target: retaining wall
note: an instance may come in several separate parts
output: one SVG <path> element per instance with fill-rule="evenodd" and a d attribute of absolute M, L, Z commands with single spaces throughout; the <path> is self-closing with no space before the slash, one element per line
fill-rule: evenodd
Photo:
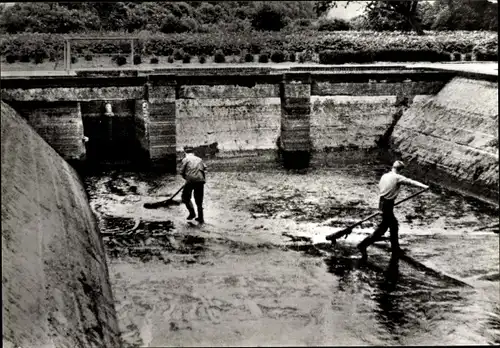
<path fill-rule="evenodd" d="M 280 108 L 279 85 L 261 84 L 251 87 L 228 85 L 206 86 L 202 85 L 182 86 L 176 104 L 177 111 L 176 128 L 177 150 L 181 150 L 185 146 L 194 146 L 216 144 L 219 155 L 241 151 L 271 149 L 276 147 L 275 143 L 280 131 Z"/>
<path fill-rule="evenodd" d="M 120 347 L 119 333 L 102 240 L 83 187 L 75 171 L 8 105 L 2 101 L 1 105 L 2 201 L 2 254 L 3 342 L 5 347 Z"/>
<path fill-rule="evenodd" d="M 499 159 L 498 140 L 498 83 L 494 82 L 460 77 L 456 77 L 438 93 L 423 103 L 414 106 L 405 112 L 395 127 L 392 137 L 392 149 L 395 155 L 410 163 L 410 170 L 419 176 L 457 190 L 469 195 L 473 195 L 498 205 L 499 194 L 498 190 L 499 180 L 498 163 Z"/>
<path fill-rule="evenodd" d="M 329 157 L 334 149 L 348 148 L 357 149 L 374 149 L 396 121 L 401 109 L 400 100 L 407 98 L 410 104 L 417 97 L 436 93 L 451 77 L 451 73 L 435 72 L 394 67 L 386 69 L 377 68 L 363 69 L 335 69 L 305 72 L 250 68 L 216 69 L 179 69 L 166 72 L 79 72 L 77 77 L 14 79 L 2 79 L 2 98 L 16 107 L 42 134 L 49 132 L 52 126 L 45 124 L 29 113 L 40 114 L 52 103 L 67 101 L 81 111 L 62 115 L 57 127 L 65 144 L 59 144 L 56 136 L 45 138 L 65 159 L 82 158 L 85 151 L 81 138 L 85 133 L 90 139 L 86 149 L 99 153 L 109 147 L 124 149 L 132 142 L 152 166 L 168 167 L 174 172 L 177 153 L 185 146 L 197 147 L 200 153 L 218 158 L 239 156 L 243 153 L 262 153 L 275 150 L 280 146 L 284 156 L 292 159 L 291 164 L 299 157 L 303 158 L 302 165 L 308 166 L 310 152 L 316 157 Z M 103 118 L 101 105 L 110 101 L 117 114 L 114 120 Z M 122 141 L 118 146 L 112 138 L 105 144 L 106 131 L 110 138 L 122 134 Z M 70 118 L 78 125 L 64 128 Z M 131 126 L 120 126 L 120 120 L 126 120 Z M 127 136 L 132 136 L 134 141 L 127 141 Z M 127 149 L 127 153 L 136 153 Z"/>

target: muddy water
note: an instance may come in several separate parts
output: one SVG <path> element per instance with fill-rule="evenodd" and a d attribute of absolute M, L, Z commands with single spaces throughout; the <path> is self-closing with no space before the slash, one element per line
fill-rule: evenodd
<path fill-rule="evenodd" d="M 155 209 L 145 209 L 142 204 L 169 198 L 182 184 L 182 178 L 165 175 L 111 172 L 86 178 L 85 183 L 104 236 L 124 346 L 361 345 L 478 344 L 500 343 L 499 254 L 498 211 L 437 188 L 399 206 L 395 211 L 400 223 L 401 245 L 409 259 L 391 260 L 386 239 L 369 249 L 368 262 L 360 262 L 354 245 L 371 232 L 377 220 L 367 222 L 333 247 L 324 240 L 324 236 L 373 213 L 377 205 L 377 181 L 386 168 L 380 165 L 314 170 L 302 174 L 275 169 L 256 172 L 215 172 L 210 174 L 206 188 L 205 225 L 188 224 L 185 219 L 187 213 L 176 197 L 173 204 Z M 401 194 L 401 199 L 419 189 L 405 188 Z"/>

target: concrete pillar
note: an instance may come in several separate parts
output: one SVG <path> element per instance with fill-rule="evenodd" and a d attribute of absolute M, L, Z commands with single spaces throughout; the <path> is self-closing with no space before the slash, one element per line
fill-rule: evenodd
<path fill-rule="evenodd" d="M 163 81 L 161 85 L 148 84 L 148 116 L 147 139 L 150 163 L 153 167 L 160 168 L 171 173 L 176 173 L 176 81 Z"/>
<path fill-rule="evenodd" d="M 283 160 L 283 163 L 286 168 L 305 168 L 309 166 L 311 149 L 310 128 L 310 112 L 311 104 L 310 100 L 311 90 L 311 82 L 309 74 L 301 74 L 299 75 L 294 75 L 292 80 L 285 76 L 280 88 L 281 106 L 281 123 L 280 148 Z"/>
<path fill-rule="evenodd" d="M 149 130 L 150 125 L 149 114 L 149 103 L 146 96 L 144 99 L 136 100 L 135 103 L 135 110 L 134 121 L 135 137 L 139 148 L 139 152 L 138 156 L 142 163 L 148 164 L 150 159 L 150 153 Z"/>

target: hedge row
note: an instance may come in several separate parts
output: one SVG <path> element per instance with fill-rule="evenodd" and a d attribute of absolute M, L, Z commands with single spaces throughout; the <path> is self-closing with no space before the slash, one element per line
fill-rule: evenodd
<path fill-rule="evenodd" d="M 378 50 L 356 51 L 346 51 L 324 50 L 319 53 L 319 62 L 322 64 L 340 64 L 348 62 L 353 63 L 366 63 L 378 61 L 395 62 L 411 62 L 428 61 L 432 62 L 445 61 L 450 61 L 452 57 L 449 52 L 440 51 L 428 49 L 427 50 L 407 49 L 382 49 Z"/>
<path fill-rule="evenodd" d="M 326 49 L 341 51 L 411 50 L 428 50 L 450 52 L 457 52 L 463 54 L 475 52 L 498 52 L 498 34 L 494 32 L 438 32 L 420 36 L 406 33 L 384 32 L 362 32 L 348 31 L 328 33 L 311 30 L 304 30 L 296 32 L 258 32 L 250 31 L 236 34 L 200 33 L 165 34 L 142 32 L 137 35 L 138 39 L 135 46 L 136 52 L 143 55 L 171 56 L 177 49 L 191 55 L 213 55 L 219 50 L 225 55 L 239 55 L 245 52 L 253 54 L 276 51 L 302 52 L 307 51 L 318 53 Z M 65 36 L 57 34 L 31 34 L 4 35 L 0 40 L 0 54 L 4 56 L 9 55 L 40 60 L 47 58 L 54 60 L 62 57 Z M 94 54 L 129 54 L 130 46 L 129 41 L 90 41 L 82 40 L 73 42 L 72 51 L 79 55 Z M 121 35 L 118 33 L 106 33 L 106 36 Z"/>

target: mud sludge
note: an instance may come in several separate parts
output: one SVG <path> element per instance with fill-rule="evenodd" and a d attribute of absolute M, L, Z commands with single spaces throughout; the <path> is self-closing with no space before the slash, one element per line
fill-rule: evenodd
<path fill-rule="evenodd" d="M 286 336 L 303 345 L 327 345 L 334 341 L 356 344 L 401 344 L 445 342 L 487 342 L 492 329 L 483 308 L 496 301 L 477 296 L 474 291 L 400 259 L 398 266 L 391 265 L 390 252 L 379 247 L 369 251 L 368 263 L 362 265 L 355 246 L 379 221 L 375 218 L 354 229 L 347 239 L 340 239 L 336 245 L 322 242 L 318 235 L 344 228 L 377 211 L 378 199 L 373 182 L 381 165 L 310 171 L 304 175 L 285 170 L 238 172 L 211 172 L 206 188 L 205 225 L 185 221 L 186 213 L 184 205 L 143 209 L 143 202 L 166 199 L 182 185 L 182 180 L 171 176 L 119 173 L 116 185 L 103 185 L 110 177 L 93 177 L 86 181 L 95 183 L 91 201 L 106 234 L 104 238 L 117 299 L 122 337 L 132 346 L 151 345 L 213 345 L 215 341 L 233 340 L 256 344 L 289 342 L 284 338 L 272 341 L 277 332 L 286 332 Z M 431 191 L 397 208 L 402 246 L 427 267 L 447 270 L 449 274 L 477 280 L 482 286 L 495 288 L 495 270 L 491 255 L 496 218 L 458 196 Z M 335 333 L 317 333 L 336 322 Z M 491 227 L 474 234 L 471 230 L 480 226 Z M 405 188 L 400 192 L 403 198 L 414 192 Z M 352 329 L 364 336 L 362 341 L 351 334 Z M 384 238 L 377 244 L 390 246 L 388 239 Z M 126 195 L 119 195 L 113 186 L 120 188 Z M 455 333 L 449 333 L 448 327 L 455 327 Z M 249 338 L 267 336 L 256 341 Z"/>

